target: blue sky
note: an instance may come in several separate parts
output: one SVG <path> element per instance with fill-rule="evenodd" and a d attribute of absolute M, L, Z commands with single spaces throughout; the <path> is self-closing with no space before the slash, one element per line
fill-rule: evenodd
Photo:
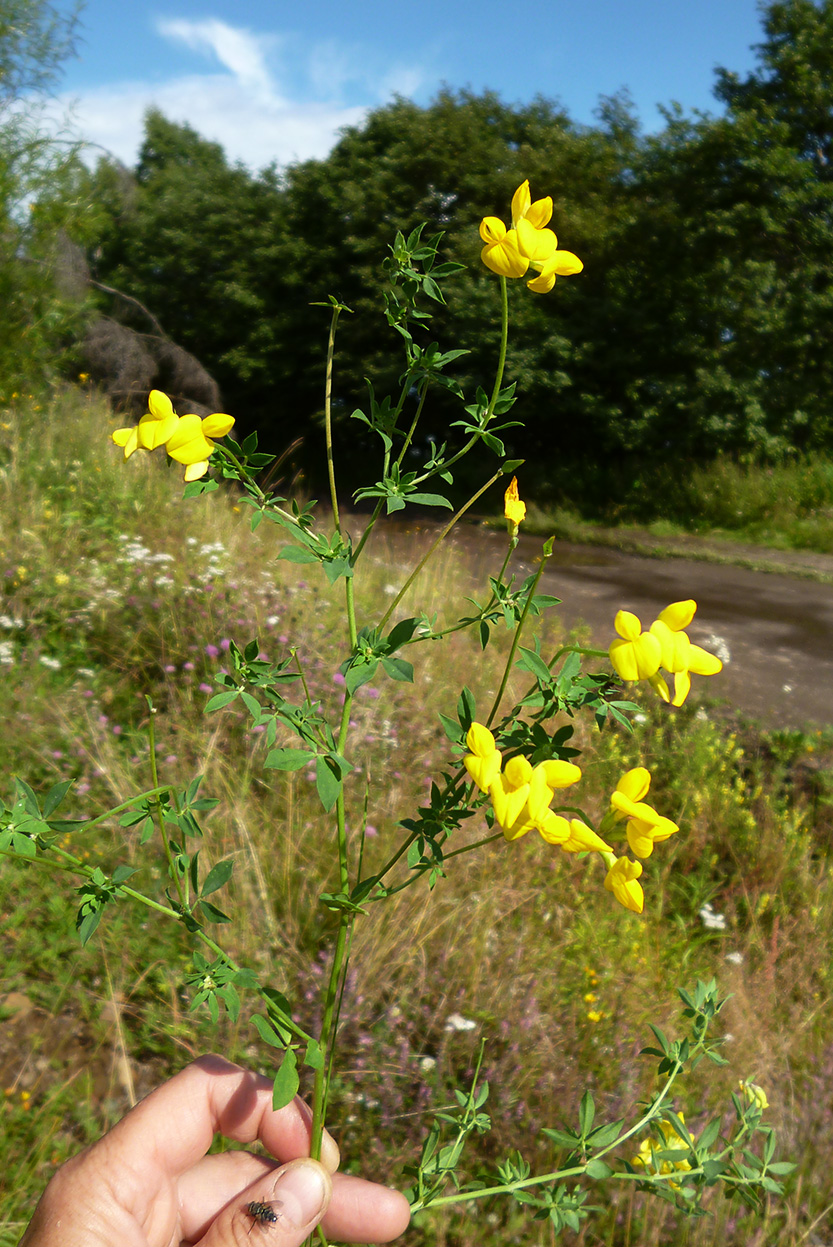
<path fill-rule="evenodd" d="M 145 108 L 155 104 L 174 120 L 188 122 L 205 136 L 222 142 L 230 156 L 256 167 L 327 154 L 341 126 L 355 124 L 398 92 L 426 104 L 441 86 L 495 91 L 507 102 L 526 102 L 538 94 L 559 99 L 577 122 L 591 123 L 598 98 L 628 87 L 646 130 L 662 125 L 656 106 L 676 101 L 686 110 L 717 111 L 711 93 L 717 64 L 744 73 L 755 64 L 751 46 L 762 38 L 757 0 L 544 0 L 469 0 L 424 0 L 418 5 L 375 0 L 297 0 L 293 4 L 263 0 L 85 0 L 77 57 L 67 63 L 58 101 L 73 106 L 76 129 L 129 164 L 135 160 Z"/>

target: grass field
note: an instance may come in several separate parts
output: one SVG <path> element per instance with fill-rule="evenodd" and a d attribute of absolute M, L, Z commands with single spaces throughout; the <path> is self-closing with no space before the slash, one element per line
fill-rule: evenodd
<path fill-rule="evenodd" d="M 833 1045 L 831 1041 L 833 734 L 778 733 L 713 716 L 707 703 L 693 701 L 676 713 L 645 697 L 633 735 L 580 726 L 589 808 L 599 813 L 622 771 L 640 762 L 653 772 L 653 802 L 683 828 L 647 865 L 644 916 L 617 907 L 588 863 L 555 853 L 536 836 L 459 859 L 434 890 L 414 886 L 358 925 L 343 1018 L 341 1066 L 330 1124 L 349 1168 L 397 1185 L 436 1109 L 469 1074 L 484 1037 L 494 1128 L 470 1155 L 471 1170 L 518 1147 L 532 1163 L 547 1163 L 543 1127 L 572 1121 L 587 1085 L 605 1117 L 621 1116 L 652 1090 L 652 1067 L 638 1051 L 651 1040 L 648 1020 L 674 1029 L 679 1010 L 673 987 L 716 976 L 731 1000 L 724 1012 L 729 1063 L 680 1103 L 691 1129 L 746 1076 L 765 1086 L 782 1158 L 798 1162 L 786 1196 L 758 1218 L 716 1199 L 704 1220 L 682 1224 L 669 1207 L 615 1191 L 604 1212 L 563 1242 L 628 1247 L 668 1244 L 801 1244 L 827 1241 L 833 1207 Z M 25 399 L 0 412 L 0 661 L 5 706 L 0 728 L 4 801 L 17 773 L 40 791 L 63 779 L 74 779 L 68 815 L 91 815 L 151 786 L 147 700 L 155 704 L 155 752 L 162 781 L 187 783 L 196 774 L 219 804 L 205 819 L 204 859 L 234 858 L 226 947 L 289 995 L 303 1024 L 314 1025 L 332 918 L 316 899 L 333 884 L 331 844 L 309 774 L 263 771 L 264 742 L 233 709 L 203 716 L 230 639 L 252 639 L 273 659 L 298 643 L 315 697 L 336 705 L 343 646 L 338 605 L 319 570 L 276 561 L 281 535 L 267 524 L 251 535 L 246 514 L 225 491 L 183 503 L 181 481 L 158 457 L 135 456 L 126 467 L 106 435 L 116 423 L 96 400 L 72 391 L 48 403 Z M 110 906 L 93 941 L 82 949 L 75 932 L 78 879 L 6 861 L 0 874 L 0 1055 L 3 1125 L 0 1136 L 0 1244 L 15 1244 L 53 1167 L 108 1126 L 157 1081 L 206 1049 L 266 1070 L 270 1057 L 249 1026 L 246 1000 L 238 1023 L 193 1012 L 183 986 L 191 955 L 183 930 L 121 904 Z M 380 862 L 390 853 L 396 821 L 414 811 L 447 753 L 438 712 L 451 713 L 462 682 L 484 702 L 499 680 L 501 642 L 483 656 L 475 639 L 459 632 L 441 646 L 420 647 L 416 685 L 376 681 L 359 689 L 354 716 L 359 764 L 348 783 L 353 833 L 367 815 L 367 854 Z M 427 1215 L 410 1230 L 410 1241 L 436 1245 L 549 1242 L 548 1230 L 497 1204 Z M 88 863 L 134 865 L 144 890 L 165 888 L 158 860 L 114 819 L 71 846 Z M 453 619 L 471 585 L 465 562 L 451 547 L 418 587 L 421 604 Z M 407 548 L 372 546 L 359 609 L 387 600 L 408 565 Z M 546 624 L 551 642 L 560 636 L 556 618 Z"/>
<path fill-rule="evenodd" d="M 821 454 L 793 457 L 772 465 L 726 456 L 704 464 L 671 465 L 642 462 L 619 473 L 612 469 L 585 480 L 580 472 L 556 484 L 557 506 L 542 507 L 541 522 L 551 519 L 553 531 L 590 541 L 595 527 L 619 529 L 624 537 L 634 527 L 660 540 L 688 534 L 731 542 L 746 542 L 777 550 L 802 550 L 833 554 L 833 461 Z"/>

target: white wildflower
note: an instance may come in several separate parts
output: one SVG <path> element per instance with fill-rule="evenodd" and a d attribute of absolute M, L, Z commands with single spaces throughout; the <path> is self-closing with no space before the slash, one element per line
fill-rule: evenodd
<path fill-rule="evenodd" d="M 477 1023 L 473 1020 L 464 1017 L 458 1013 L 453 1013 L 448 1018 L 443 1029 L 447 1032 L 461 1032 L 470 1031 L 476 1028 Z"/>
<path fill-rule="evenodd" d="M 727 925 L 725 916 L 715 911 L 710 903 L 706 903 L 699 911 L 699 915 L 705 929 L 722 931 L 725 930 Z"/>

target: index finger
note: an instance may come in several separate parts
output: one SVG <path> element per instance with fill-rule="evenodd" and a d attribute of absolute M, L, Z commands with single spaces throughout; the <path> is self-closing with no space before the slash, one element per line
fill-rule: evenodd
<path fill-rule="evenodd" d="M 272 1082 L 213 1054 L 199 1058 L 146 1097 L 113 1128 L 105 1141 L 121 1157 L 143 1156 L 144 1165 L 151 1164 L 158 1169 L 160 1178 L 169 1179 L 183 1174 L 206 1154 L 216 1133 L 240 1143 L 261 1142 L 271 1155 L 283 1162 L 310 1155 L 311 1111 L 299 1097 L 280 1110 L 272 1110 Z M 338 1168 L 338 1147 L 326 1130 L 322 1142 L 322 1164 L 332 1173 Z"/>

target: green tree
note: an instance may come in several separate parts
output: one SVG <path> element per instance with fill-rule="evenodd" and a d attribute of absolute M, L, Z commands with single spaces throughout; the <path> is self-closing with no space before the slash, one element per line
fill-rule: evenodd
<path fill-rule="evenodd" d="M 54 281 L 57 229 L 67 216 L 61 208 L 62 190 L 74 160 L 72 144 L 57 143 L 43 123 L 41 93 L 54 84 L 63 60 L 71 51 L 76 19 L 74 13 L 62 13 L 45 0 L 0 0 L 0 387 L 14 389 L 42 373 L 61 344 L 72 314 L 56 293 Z"/>

